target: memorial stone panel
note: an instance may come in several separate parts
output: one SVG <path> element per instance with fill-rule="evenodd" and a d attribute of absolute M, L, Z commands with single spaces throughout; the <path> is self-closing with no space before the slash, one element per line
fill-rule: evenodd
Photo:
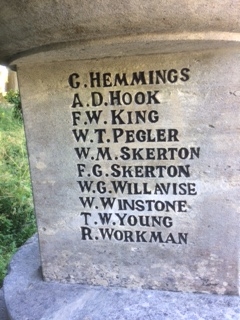
<path fill-rule="evenodd" d="M 239 153 L 238 149 L 240 84 L 239 77 L 239 54 L 225 50 L 189 53 L 141 56 L 82 61 L 70 61 L 31 65 L 19 64 L 18 70 L 28 146 L 40 243 L 43 274 L 45 280 L 109 286 L 234 294 L 238 293 L 239 235 Z"/>

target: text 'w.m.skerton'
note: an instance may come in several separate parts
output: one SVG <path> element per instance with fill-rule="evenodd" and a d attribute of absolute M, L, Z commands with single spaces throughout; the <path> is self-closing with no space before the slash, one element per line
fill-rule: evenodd
<path fill-rule="evenodd" d="M 237 136 L 239 128 L 239 95 L 236 87 L 240 87 L 238 56 L 234 51 L 215 51 L 203 52 L 161 54 L 93 60 L 51 62 L 18 66 L 23 108 L 30 160 L 44 279 L 95 285 L 217 293 L 222 294 L 237 294 L 238 286 L 239 215 L 237 205 L 239 190 Z"/>

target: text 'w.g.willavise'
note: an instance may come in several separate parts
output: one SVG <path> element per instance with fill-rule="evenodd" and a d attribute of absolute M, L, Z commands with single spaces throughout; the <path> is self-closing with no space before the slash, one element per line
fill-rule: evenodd
<path fill-rule="evenodd" d="M 239 108 L 234 95 L 229 88 L 239 82 L 237 69 L 229 65 L 226 55 L 219 52 L 200 53 L 153 55 L 78 61 L 55 62 L 25 66 L 21 64 L 18 69 L 24 108 L 24 113 L 40 242 L 42 264 L 44 279 L 97 285 L 223 293 L 237 293 L 237 270 L 238 261 L 236 256 L 238 231 L 236 197 L 237 193 L 237 151 L 234 145 L 237 135 L 237 118 L 233 112 Z M 231 53 L 231 61 L 237 58 Z"/>

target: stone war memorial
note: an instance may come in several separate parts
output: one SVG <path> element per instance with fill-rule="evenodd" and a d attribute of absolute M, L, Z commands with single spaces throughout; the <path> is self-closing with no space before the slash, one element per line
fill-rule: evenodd
<path fill-rule="evenodd" d="M 17 71 L 22 104 L 39 238 L 32 238 L 14 257 L 4 284 L 4 295 L 10 319 L 224 319 L 239 319 L 240 258 L 239 213 L 240 53 L 240 1 L 128 1 L 33 1 L 29 2 L 5 1 L 1 9 L 0 62 Z"/>

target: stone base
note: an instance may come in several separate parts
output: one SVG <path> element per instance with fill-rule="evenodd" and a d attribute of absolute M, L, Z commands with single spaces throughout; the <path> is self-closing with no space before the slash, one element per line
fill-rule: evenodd
<path fill-rule="evenodd" d="M 4 281 L 4 295 L 10 320 L 21 320 L 25 319 L 30 320 L 89 320 L 116 319 L 121 320 L 129 319 L 133 320 L 140 319 L 163 320 L 186 319 L 231 319 L 235 320 L 239 319 L 240 311 L 240 298 L 233 296 L 220 296 L 204 294 L 200 294 L 156 291 L 152 290 L 132 290 L 121 288 L 109 288 L 88 286 L 73 284 L 48 283 L 42 281 L 37 237 L 34 236 L 17 252 L 10 263 L 9 272 Z"/>
<path fill-rule="evenodd" d="M 2 287 L 0 290 L 0 319 L 3 320 L 8 320 L 7 312 L 5 304 L 3 292 Z"/>

